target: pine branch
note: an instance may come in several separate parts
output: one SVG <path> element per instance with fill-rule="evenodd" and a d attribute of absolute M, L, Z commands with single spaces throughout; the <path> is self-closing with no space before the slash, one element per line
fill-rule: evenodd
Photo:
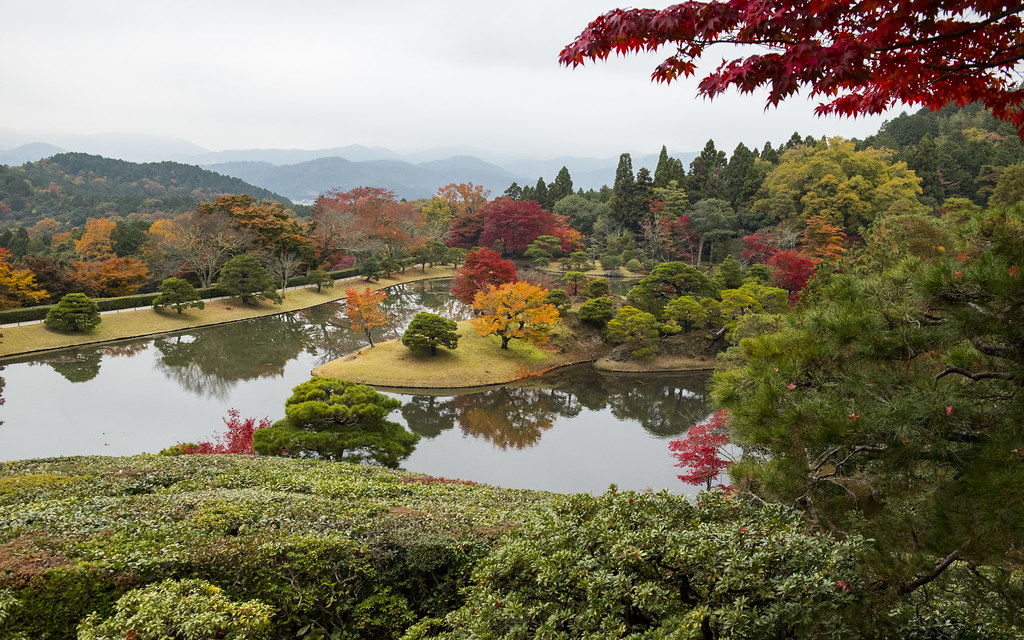
<path fill-rule="evenodd" d="M 955 561 L 959 558 L 962 549 L 958 548 L 937 564 L 933 570 L 927 574 L 916 579 L 910 583 L 900 587 L 900 591 L 901 595 L 905 595 L 934 580 L 950 566 Z"/>
<path fill-rule="evenodd" d="M 1000 379 L 1011 380 L 1015 377 L 1011 373 L 1005 372 L 995 372 L 989 371 L 975 372 L 956 366 L 949 365 L 945 369 L 934 377 L 934 380 L 937 381 L 947 375 L 956 373 L 976 381 L 984 379 Z"/>

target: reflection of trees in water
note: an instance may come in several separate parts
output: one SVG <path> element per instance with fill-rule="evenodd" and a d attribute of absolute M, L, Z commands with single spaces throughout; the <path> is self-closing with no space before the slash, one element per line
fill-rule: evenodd
<path fill-rule="evenodd" d="M 480 393 L 457 396 L 453 400 L 459 426 L 464 434 L 483 437 L 502 449 L 511 448 L 521 449 L 536 445 L 544 431 L 553 427 L 555 415 L 570 417 L 578 414 L 581 408 L 572 395 L 553 389 L 517 389 L 503 388 Z"/>
<path fill-rule="evenodd" d="M 445 431 L 454 427 L 457 411 L 454 405 L 454 398 L 422 395 L 417 395 L 404 402 L 401 411 L 410 429 L 422 437 L 433 438 Z"/>
<path fill-rule="evenodd" d="M 433 438 L 457 423 L 464 434 L 486 438 L 500 448 L 521 449 L 535 445 L 543 433 L 553 425 L 555 416 L 574 417 L 585 408 L 594 411 L 609 411 L 618 419 L 638 422 L 646 431 L 658 437 L 680 436 L 690 426 L 703 420 L 709 412 L 705 398 L 706 377 L 702 374 L 665 377 L 617 377 L 598 374 L 588 367 L 578 367 L 534 381 L 530 388 L 499 388 L 447 398 L 414 395 L 401 409 L 411 430 L 425 437 Z"/>
<path fill-rule="evenodd" d="M 71 352 L 64 352 L 43 358 L 42 363 L 48 365 L 70 382 L 75 383 L 91 381 L 99 374 L 103 353 L 102 349 L 92 348 L 94 349 L 81 349 Z"/>
<path fill-rule="evenodd" d="M 457 321 L 471 317 L 470 309 L 450 295 L 451 279 L 424 281 L 401 285 L 388 289 L 384 305 L 385 311 L 393 317 L 392 322 L 380 331 L 386 339 L 399 339 L 406 328 L 416 314 L 424 311 L 437 314 L 445 318 Z"/>
<path fill-rule="evenodd" d="M 283 374 L 285 365 L 307 348 L 312 348 L 308 325 L 299 317 L 289 314 L 218 327 L 208 328 L 190 335 L 156 339 L 154 343 L 162 355 L 156 364 L 166 376 L 197 395 L 223 399 L 236 382 Z"/>
<path fill-rule="evenodd" d="M 134 342 L 120 343 L 99 348 L 103 355 L 111 357 L 133 356 L 148 349 L 151 344 L 147 341 L 136 341 Z"/>
<path fill-rule="evenodd" d="M 383 309 L 393 318 L 389 324 L 373 331 L 374 338 L 386 340 L 399 339 L 414 316 L 421 311 L 429 311 L 451 319 L 458 320 L 470 317 L 469 309 L 449 295 L 450 281 L 428 281 L 396 286 L 388 290 Z M 344 303 L 329 303 L 294 313 L 309 324 L 310 345 L 315 346 L 319 364 L 336 359 L 366 346 L 363 335 L 352 331 L 350 323 L 344 313 Z M 360 289 L 359 285 L 353 284 L 349 288 Z"/>
<path fill-rule="evenodd" d="M 702 389 L 700 393 L 672 384 L 665 384 L 660 381 L 646 383 L 642 380 L 638 380 L 635 385 L 623 392 L 609 394 L 608 403 L 613 415 L 620 419 L 633 419 L 640 423 L 644 429 L 656 436 L 665 437 L 680 435 L 690 426 L 699 423 L 707 417 L 708 407 Z"/>

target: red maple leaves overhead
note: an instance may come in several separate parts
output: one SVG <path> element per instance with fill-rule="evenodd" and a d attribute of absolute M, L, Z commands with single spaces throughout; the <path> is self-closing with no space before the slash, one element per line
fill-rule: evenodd
<path fill-rule="evenodd" d="M 696 74 L 696 62 L 711 44 L 757 45 L 762 53 L 726 61 L 699 82 L 699 94 L 710 99 L 733 87 L 746 94 L 764 86 L 769 89 L 768 106 L 773 106 L 807 86 L 811 96 L 827 99 L 816 108 L 816 114 L 853 116 L 880 113 L 896 103 L 925 106 L 935 110 L 952 103 L 962 106 L 977 101 L 984 103 L 996 117 L 1014 123 L 1024 140 L 1024 92 L 1014 68 L 1024 59 L 1021 15 L 1024 5 L 986 0 L 864 0 L 857 2 L 834 0 L 731 0 L 727 2 L 687 2 L 662 9 L 615 9 L 595 19 L 560 55 L 560 63 L 573 67 L 611 55 L 651 51 L 668 44 L 678 49 L 654 70 L 652 78 L 662 83 Z"/>

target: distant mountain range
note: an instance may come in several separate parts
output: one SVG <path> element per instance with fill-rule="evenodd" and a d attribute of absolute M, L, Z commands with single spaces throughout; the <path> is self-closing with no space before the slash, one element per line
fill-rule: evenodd
<path fill-rule="evenodd" d="M 612 185 L 619 158 L 593 158 L 565 156 L 547 160 L 509 158 L 485 150 L 447 147 L 402 155 L 386 148 L 357 145 L 315 150 L 285 149 L 260 149 L 209 151 L 183 140 L 122 134 L 54 137 L 53 142 L 31 142 L 0 151 L 0 164 L 16 166 L 70 150 L 135 162 L 172 161 L 200 166 L 272 191 L 297 202 L 308 202 L 330 189 L 347 190 L 357 186 L 386 187 L 405 199 L 431 197 L 441 186 L 452 183 L 472 182 L 490 189 L 493 197 L 499 195 L 514 181 L 521 186 L 534 186 L 540 176 L 550 185 L 563 165 L 569 169 L 575 188 L 598 189 L 604 185 Z M 654 172 L 658 155 L 632 156 L 633 171 L 645 166 Z M 687 166 L 698 152 L 671 153 Z M 0 146 L 15 141 L 14 135 L 0 130 Z"/>

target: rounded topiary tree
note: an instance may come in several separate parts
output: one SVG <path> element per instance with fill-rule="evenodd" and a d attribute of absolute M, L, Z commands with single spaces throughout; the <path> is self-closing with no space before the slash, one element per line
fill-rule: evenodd
<path fill-rule="evenodd" d="M 452 350 L 457 348 L 459 337 L 457 330 L 457 324 L 436 314 L 425 312 L 419 312 L 413 319 L 404 333 L 402 339 L 402 343 L 415 353 L 430 353 L 430 355 L 437 355 L 437 347 L 442 347 Z"/>
<path fill-rule="evenodd" d="M 253 449 L 258 453 L 268 455 L 286 455 L 292 457 L 318 457 L 330 460 L 356 462 L 370 462 L 393 468 L 412 452 L 419 437 L 399 424 L 385 419 L 388 414 L 401 406 L 401 402 L 377 392 L 372 387 L 334 378 L 314 378 L 295 387 L 292 396 L 285 401 L 285 418 L 266 428 L 256 430 L 253 435 Z"/>
<path fill-rule="evenodd" d="M 177 278 L 167 278 L 162 283 L 160 287 L 161 294 L 153 300 L 153 308 L 159 311 L 167 307 L 173 307 L 179 315 L 184 309 L 191 308 L 203 309 L 205 304 L 192 284 L 185 280 Z"/>
<path fill-rule="evenodd" d="M 281 304 L 281 298 L 276 289 L 276 284 L 270 274 L 255 257 L 247 254 L 242 254 L 232 258 L 223 266 L 220 276 L 220 287 L 230 294 L 240 297 L 243 304 L 253 304 L 262 299 L 269 299 Z"/>
<path fill-rule="evenodd" d="M 582 304 L 579 310 L 579 317 L 581 321 L 599 328 L 603 327 L 614 317 L 613 303 L 612 299 L 607 297 L 601 297 L 588 300 Z"/>
<path fill-rule="evenodd" d="M 62 331 L 84 331 L 89 330 L 99 325 L 101 320 L 97 303 L 83 293 L 71 293 L 64 296 L 55 307 L 48 312 L 44 322 L 49 327 Z"/>

